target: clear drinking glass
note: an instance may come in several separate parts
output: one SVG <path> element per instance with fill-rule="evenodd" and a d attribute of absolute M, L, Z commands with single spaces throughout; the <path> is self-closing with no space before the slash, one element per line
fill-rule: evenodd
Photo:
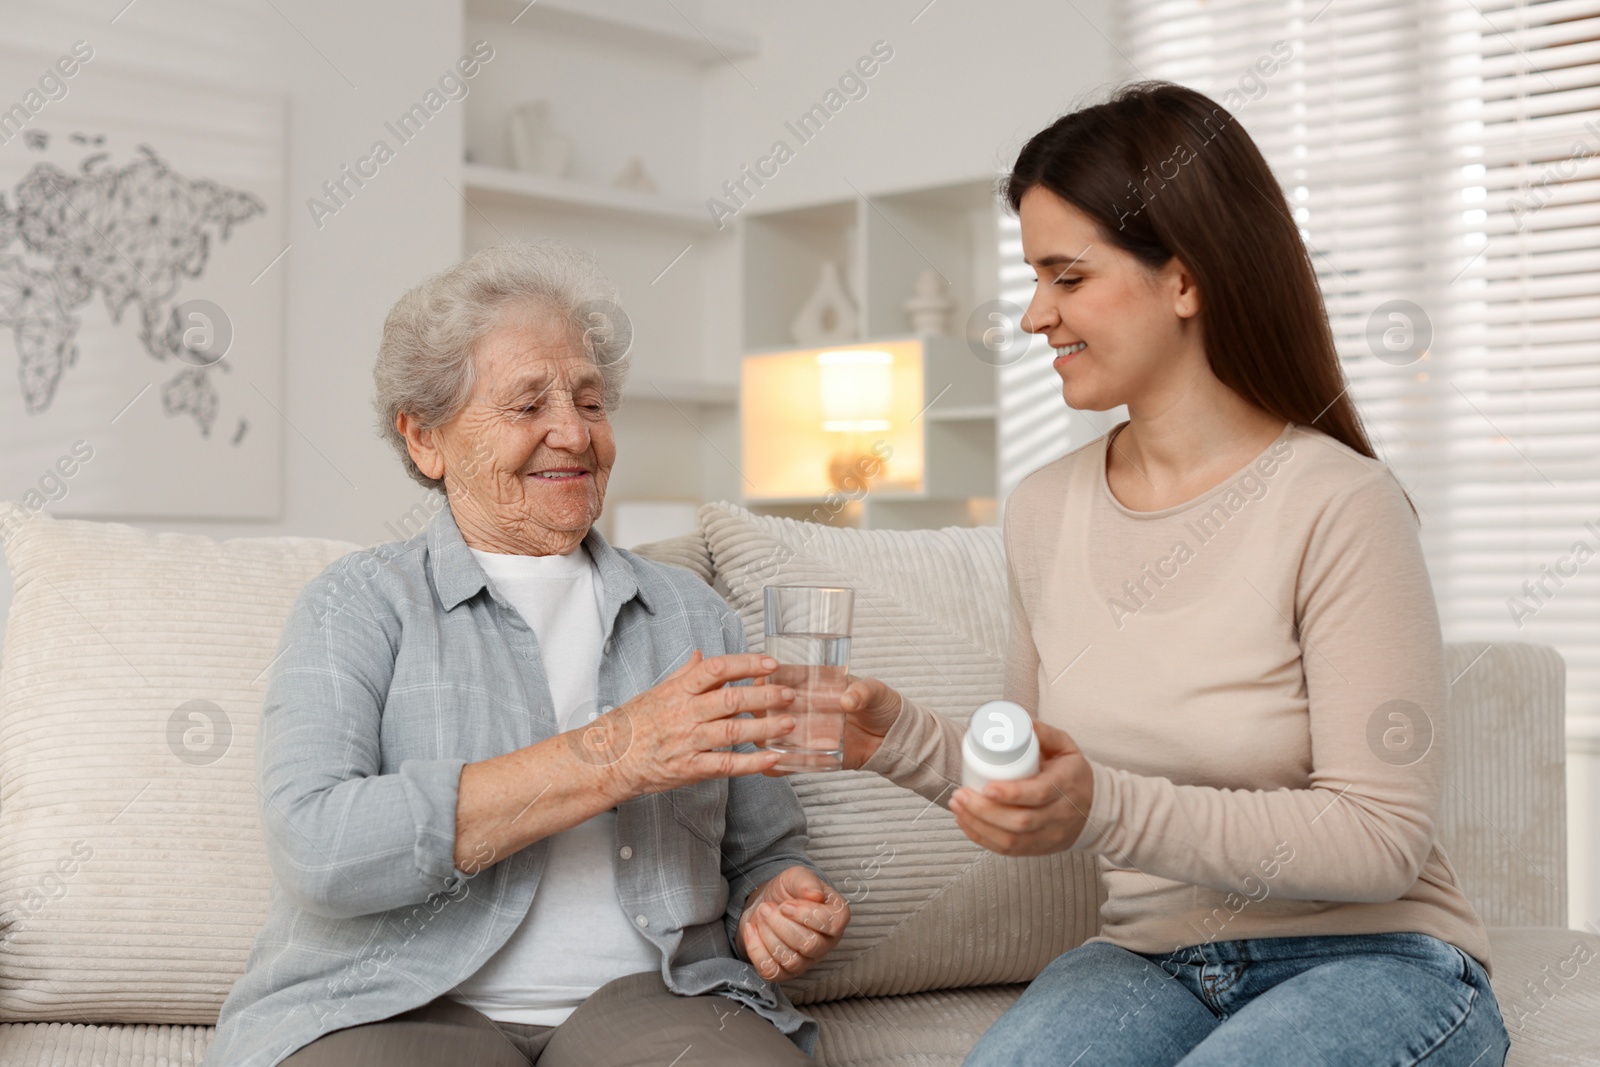
<path fill-rule="evenodd" d="M 829 771 L 842 769 L 845 714 L 840 703 L 847 681 L 854 590 L 840 587 L 781 585 L 764 587 L 765 653 L 778 660 L 779 666 L 764 684 L 788 686 L 796 691 L 795 702 L 771 714 L 793 716 L 796 726 L 788 733 L 766 742 L 764 748 L 784 754 L 775 767 L 785 771 Z"/>

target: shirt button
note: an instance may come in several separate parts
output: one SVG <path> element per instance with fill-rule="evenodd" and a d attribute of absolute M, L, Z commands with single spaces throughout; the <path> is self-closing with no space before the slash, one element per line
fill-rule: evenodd
<path fill-rule="evenodd" d="M 614 639 L 607 639 L 604 644 L 603 649 L 604 653 L 608 655 L 613 653 L 614 647 Z"/>
<path fill-rule="evenodd" d="M 622 846 L 619 851 L 620 857 L 625 860 L 630 859 L 633 853 L 631 846 Z"/>
<path fill-rule="evenodd" d="M 643 928 L 648 926 L 648 920 L 646 916 L 641 914 L 635 916 L 635 922 L 639 927 Z"/>
<path fill-rule="evenodd" d="M 605 714 L 614 710 L 615 705 L 605 704 L 600 706 L 600 714 Z"/>

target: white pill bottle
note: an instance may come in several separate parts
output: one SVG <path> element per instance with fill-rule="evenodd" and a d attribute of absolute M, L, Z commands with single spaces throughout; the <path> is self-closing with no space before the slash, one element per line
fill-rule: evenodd
<path fill-rule="evenodd" d="M 962 785 L 979 790 L 990 781 L 1011 780 L 1032 776 L 1039 771 L 1040 748 L 1031 716 L 1022 706 L 1010 701 L 996 700 L 981 705 L 973 714 L 962 743 L 963 761 Z"/>

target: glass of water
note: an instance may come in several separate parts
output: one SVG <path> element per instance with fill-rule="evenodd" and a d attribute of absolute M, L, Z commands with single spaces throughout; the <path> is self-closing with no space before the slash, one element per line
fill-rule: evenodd
<path fill-rule="evenodd" d="M 845 716 L 841 701 L 847 682 L 854 590 L 841 587 L 774 585 L 764 587 L 765 653 L 778 660 L 779 666 L 763 683 L 791 687 L 797 695 L 790 707 L 776 710 L 772 714 L 793 716 L 795 729 L 765 743 L 764 748 L 783 754 L 774 769 L 785 771 L 831 771 L 842 769 Z"/>

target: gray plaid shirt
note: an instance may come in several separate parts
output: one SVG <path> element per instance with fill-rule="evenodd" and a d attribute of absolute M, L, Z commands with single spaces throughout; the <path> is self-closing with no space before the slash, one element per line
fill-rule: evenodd
<path fill-rule="evenodd" d="M 204 1063 L 210 1067 L 270 1067 L 327 1032 L 398 1015 L 448 992 L 500 949 L 523 919 L 538 888 L 549 844 L 541 840 L 470 878 L 453 865 L 458 778 L 463 766 L 536 743 L 559 732 L 535 634 L 487 579 L 446 506 L 417 536 L 345 555 L 304 587 L 288 618 L 262 709 L 257 755 L 263 829 L 273 878 L 270 914 L 224 1007 Z M 817 1024 L 731 950 L 747 894 L 790 865 L 810 866 L 804 813 L 784 779 L 753 775 L 708 781 L 627 801 L 619 806 L 614 860 L 619 906 L 661 950 L 663 979 L 679 995 L 718 993 L 751 1007 L 808 1053 L 816 1046 Z M 598 678 L 600 709 L 607 710 L 656 684 L 698 648 L 707 656 L 744 651 L 743 628 L 737 614 L 692 573 L 618 550 L 592 529 L 583 541 L 598 567 L 606 635 Z"/>

